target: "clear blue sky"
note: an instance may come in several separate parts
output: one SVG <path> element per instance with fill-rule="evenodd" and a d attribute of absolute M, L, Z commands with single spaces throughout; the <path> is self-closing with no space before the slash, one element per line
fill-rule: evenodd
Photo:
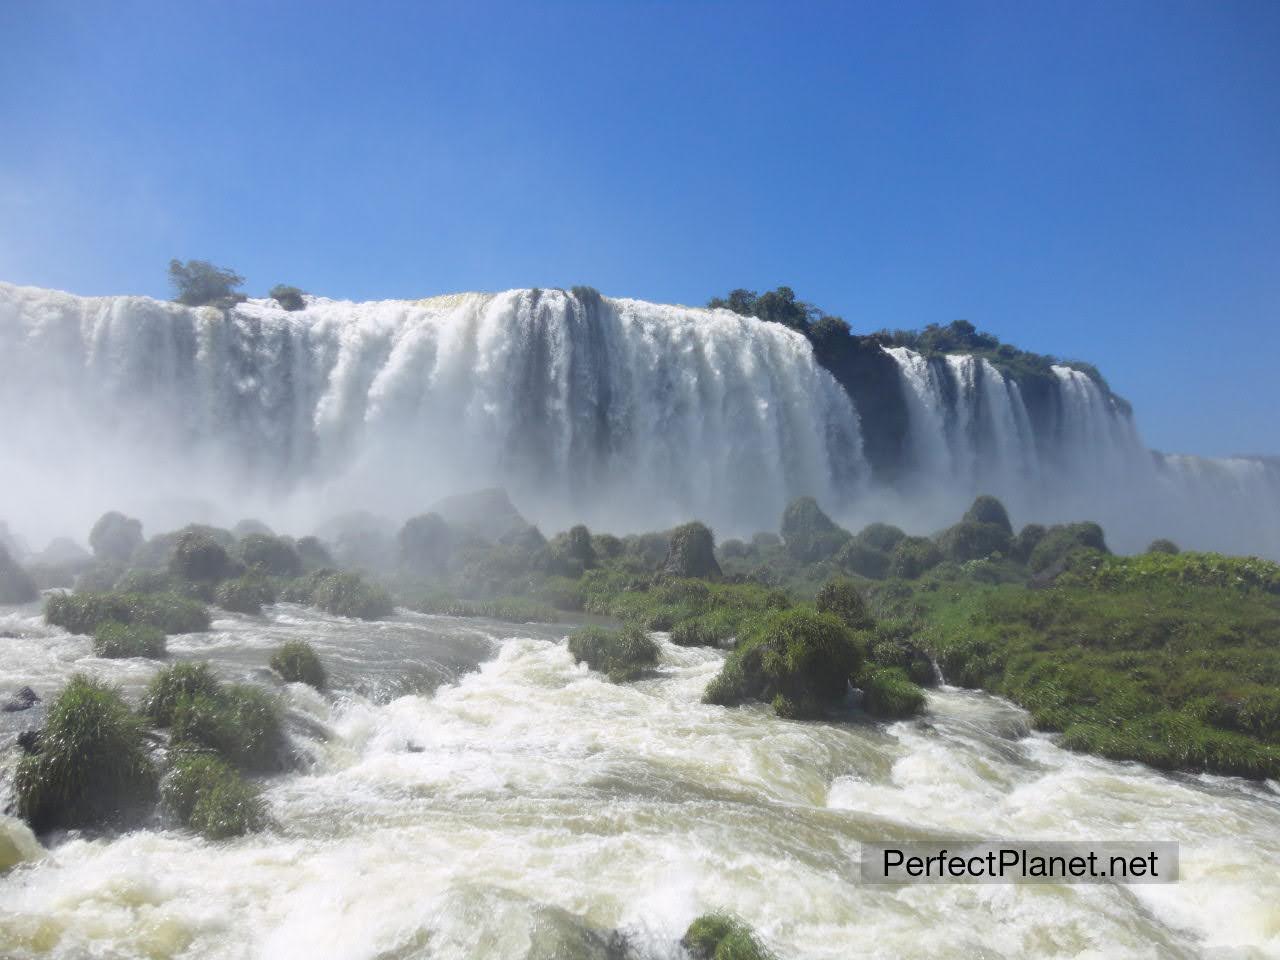
<path fill-rule="evenodd" d="M 463 289 L 592 284 L 606 293 L 696 304 L 738 285 L 761 289 L 784 283 L 863 330 L 966 318 L 1018 346 L 1095 361 L 1134 405 L 1149 444 L 1167 450 L 1280 453 L 1280 2 L 1079 2 L 798 4 L 682 3 L 107 3 L 0 0 L 0 279 L 85 293 L 167 293 L 164 271 L 169 257 L 204 258 L 239 269 L 255 294 L 280 281 L 339 298 L 412 297 Z"/>

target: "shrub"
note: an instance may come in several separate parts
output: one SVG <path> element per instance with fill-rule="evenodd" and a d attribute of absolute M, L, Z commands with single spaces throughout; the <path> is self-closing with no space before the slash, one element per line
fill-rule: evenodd
<path fill-rule="evenodd" d="M 179 536 L 169 560 L 169 569 L 176 576 L 184 580 L 195 582 L 215 582 L 232 576 L 235 571 L 226 549 L 212 537 L 200 531 L 188 530 Z"/>
<path fill-rule="evenodd" d="M 845 542 L 832 559 L 842 570 L 871 579 L 883 579 L 887 574 L 890 563 L 890 557 L 888 553 L 867 544 L 855 537 Z"/>
<path fill-rule="evenodd" d="M 558 610 L 578 611 L 582 610 L 584 605 L 584 599 L 580 583 L 575 579 L 559 576 L 551 576 L 538 588 L 538 596 Z"/>
<path fill-rule="evenodd" d="M 890 556 L 889 575 L 895 578 L 916 579 L 940 563 L 943 558 L 938 545 L 928 538 L 908 536 L 899 542 Z"/>
<path fill-rule="evenodd" d="M 888 719 L 900 719 L 915 715 L 924 710 L 925 698 L 921 689 L 897 666 L 866 669 L 857 681 L 864 694 L 864 708 L 870 715 Z"/>
<path fill-rule="evenodd" d="M 97 656 L 107 658 L 127 658 L 131 657 L 162 658 L 166 652 L 165 634 L 160 628 L 145 624 L 127 625 L 112 621 L 97 624 L 93 638 L 93 649 Z"/>
<path fill-rule="evenodd" d="M 27 603 L 38 598 L 39 592 L 35 581 L 28 572 L 13 559 L 4 544 L 0 541 L 0 603 Z"/>
<path fill-rule="evenodd" d="M 424 613 L 463 617 L 479 617 L 515 623 L 558 623 L 561 618 L 555 609 L 536 600 L 525 597 L 502 597 L 486 600 L 471 600 L 460 598 L 444 592 L 437 592 L 418 597 L 409 605 L 411 609 Z"/>
<path fill-rule="evenodd" d="M 295 286 L 278 284 L 269 291 L 268 296 L 276 301 L 285 311 L 297 311 L 305 308 L 304 292 Z"/>
<path fill-rule="evenodd" d="M 165 808 L 175 819 L 209 839 L 224 839 L 263 829 L 267 821 L 265 808 L 258 789 L 220 759 L 206 754 L 187 754 L 178 757 L 162 785 L 162 799 Z"/>
<path fill-rule="evenodd" d="M 612 682 L 622 682 L 636 679 L 659 662 L 659 648 L 641 627 L 631 625 L 617 631 L 596 627 L 582 627 L 569 636 L 569 649 L 576 662 L 585 662 L 591 669 L 606 673 Z"/>
<path fill-rule="evenodd" d="M 854 539 L 861 545 L 886 553 L 890 552 L 906 535 L 901 529 L 896 526 L 883 523 L 872 523 L 862 529 Z"/>
<path fill-rule="evenodd" d="M 811 563 L 831 558 L 850 537 L 849 533 L 838 526 L 824 513 L 813 497 L 799 497 L 789 503 L 784 512 L 781 523 L 781 534 L 787 550 L 794 560 L 804 563 Z"/>
<path fill-rule="evenodd" d="M 290 578 L 300 576 L 304 570 L 302 560 L 293 544 L 287 539 L 263 533 L 249 533 L 240 540 L 238 546 L 239 557 L 246 567 L 266 575 Z"/>
<path fill-rule="evenodd" d="M 221 685 L 207 663 L 184 662 L 175 664 L 162 670 L 153 677 L 143 698 L 141 708 L 143 715 L 159 728 L 171 726 L 179 701 L 200 696 L 216 697 L 220 691 Z"/>
<path fill-rule="evenodd" d="M 1009 552 L 1011 541 L 1010 535 L 1001 525 L 966 520 L 947 529 L 939 538 L 939 549 L 946 558 L 962 563 L 995 555 L 1003 555 Z"/>
<path fill-rule="evenodd" d="M 599 559 L 606 561 L 613 560 L 623 555 L 625 548 L 625 544 L 619 537 L 605 533 L 605 534 L 592 534 L 592 543 L 593 549 Z"/>
<path fill-rule="evenodd" d="M 681 944 L 694 960 L 773 960 L 773 956 L 759 941 L 749 925 L 734 917 L 721 913 L 712 913 L 700 916 L 692 922 L 681 940 Z"/>
<path fill-rule="evenodd" d="M 394 604 L 389 594 L 380 587 L 367 583 L 359 575 L 351 573 L 329 573 L 319 579 L 312 594 L 311 603 L 323 610 L 334 615 L 369 620 L 375 620 L 391 615 L 394 611 Z"/>
<path fill-rule="evenodd" d="M 663 565 L 663 573 L 669 576 L 683 578 L 717 578 L 721 576 L 721 571 L 715 556 L 714 537 L 711 530 L 702 523 L 694 521 L 675 528 L 671 533 L 668 552 Z"/>
<path fill-rule="evenodd" d="M 1007 511 L 1001 501 L 991 495 L 979 495 L 962 518 L 962 522 L 971 523 L 991 524 L 1000 528 L 1008 538 L 1014 534 Z"/>
<path fill-rule="evenodd" d="M 96 558 L 105 562 L 126 563 L 143 541 L 142 534 L 142 525 L 139 520 L 127 517 L 119 512 L 111 511 L 100 517 L 91 530 L 89 537 L 90 546 Z"/>
<path fill-rule="evenodd" d="M 324 690 L 327 682 L 325 670 L 319 658 L 310 644 L 300 640 L 290 640 L 274 653 L 270 661 L 271 668 L 287 682 L 299 682 L 307 684 L 318 690 Z"/>
<path fill-rule="evenodd" d="M 91 634 L 100 623 L 112 621 L 126 625 L 147 624 L 158 628 L 167 634 L 203 632 L 209 628 L 209 614 L 200 603 L 172 594 L 77 593 L 73 594 L 52 594 L 45 603 L 45 620 L 76 634 Z"/>
<path fill-rule="evenodd" d="M 235 288 L 243 284 L 244 278 L 230 270 L 218 267 L 207 261 L 199 260 L 189 260 L 184 263 L 176 259 L 169 261 L 168 271 L 169 279 L 175 290 L 175 301 L 188 306 L 198 306 L 233 301 L 238 297 Z"/>
<path fill-rule="evenodd" d="M 133 569 L 116 579 L 113 585 L 105 588 L 120 593 L 147 594 L 170 593 L 178 594 L 188 587 L 185 583 L 167 572 L 145 569 Z"/>
<path fill-rule="evenodd" d="M 74 675 L 51 707 L 37 753 L 27 753 L 18 762 L 15 781 L 18 814 L 36 831 L 129 825 L 144 817 L 155 801 L 156 773 L 144 747 L 142 725 L 115 689 L 82 675 Z"/>
<path fill-rule="evenodd" d="M 404 571 L 421 576 L 440 577 L 446 573 L 451 553 L 450 531 L 444 520 L 435 512 L 409 518 L 397 534 L 398 556 L 399 567 Z"/>
<path fill-rule="evenodd" d="M 213 695 L 179 696 L 173 711 L 171 730 L 173 743 L 212 750 L 237 767 L 245 770 L 264 772 L 282 769 L 286 764 L 286 748 L 278 705 L 274 697 L 258 687 L 238 684 L 218 688 Z"/>
<path fill-rule="evenodd" d="M 1157 553 L 1175 555 L 1181 552 L 1177 544 L 1168 539 L 1160 538 L 1151 542 L 1147 549 L 1146 553 Z"/>
<path fill-rule="evenodd" d="M 314 536 L 307 536 L 298 540 L 295 546 L 305 572 L 309 572 L 317 569 L 332 568 L 334 561 L 324 543 Z"/>
<path fill-rule="evenodd" d="M 1108 552 L 1101 527 L 1092 521 L 1050 527 L 1031 553 L 1029 559 L 1029 566 L 1034 573 L 1052 575 L 1064 569 L 1070 557 L 1081 550 L 1096 550 L 1104 553 Z"/>
<path fill-rule="evenodd" d="M 682 646 L 706 646 L 719 647 L 737 634 L 739 618 L 728 609 L 720 608 L 704 614 L 679 621 L 671 628 L 670 637 L 672 643 Z"/>
<path fill-rule="evenodd" d="M 874 620 L 868 611 L 865 599 L 854 582 L 846 578 L 833 578 L 825 583 L 816 595 L 815 606 L 819 612 L 833 615 L 851 630 L 859 630 L 868 629 L 874 626 Z"/>
<path fill-rule="evenodd" d="M 723 541 L 719 547 L 720 555 L 727 559 L 743 559 L 749 556 L 751 551 L 751 547 L 741 540 L 736 538 Z"/>
<path fill-rule="evenodd" d="M 1025 525 L 1012 542 L 1010 549 L 1011 556 L 1019 562 L 1025 564 L 1029 562 L 1032 553 L 1047 533 L 1047 529 L 1043 525 L 1033 523 Z"/>
<path fill-rule="evenodd" d="M 574 577 L 581 576 L 583 572 L 598 566 L 598 560 L 588 528 L 582 525 L 576 525 L 565 533 L 556 536 L 549 545 L 550 572 L 554 574 Z"/>
<path fill-rule="evenodd" d="M 728 657 L 720 674 L 708 687 L 703 699 L 707 702 L 730 705 L 749 700 L 770 702 L 781 696 L 790 716 L 817 716 L 825 706 L 838 703 L 847 693 L 849 679 L 862 664 L 863 650 L 852 632 L 835 616 L 800 607 L 764 614 L 745 625 L 736 648 Z"/>
<path fill-rule="evenodd" d="M 254 615 L 259 614 L 263 605 L 276 603 L 276 592 L 270 581 L 260 576 L 252 575 L 245 575 L 238 578 L 224 581 L 218 585 L 213 598 L 218 606 L 230 611 Z"/>

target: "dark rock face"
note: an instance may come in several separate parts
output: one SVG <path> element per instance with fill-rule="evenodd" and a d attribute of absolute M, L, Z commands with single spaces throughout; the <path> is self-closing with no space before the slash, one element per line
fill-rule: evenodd
<path fill-rule="evenodd" d="M 663 566 L 663 572 L 669 576 L 685 578 L 718 578 L 722 573 L 715 556 L 715 546 L 712 531 L 703 524 L 695 521 L 681 526 L 672 531 L 668 553 Z"/>
<path fill-rule="evenodd" d="M 19 712 L 29 709 L 37 703 L 41 702 L 41 698 L 28 686 L 24 686 L 10 699 L 0 706 L 0 712 Z"/>

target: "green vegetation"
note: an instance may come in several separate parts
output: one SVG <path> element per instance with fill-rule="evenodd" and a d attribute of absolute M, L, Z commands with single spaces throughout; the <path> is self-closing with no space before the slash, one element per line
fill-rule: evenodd
<path fill-rule="evenodd" d="M 719 674 L 706 689 L 704 702 L 731 706 L 749 700 L 772 702 L 779 715 L 800 718 L 821 716 L 825 709 L 841 702 L 847 691 L 849 678 L 859 670 L 866 650 L 856 635 L 835 615 L 799 607 L 772 612 L 749 623 Z"/>
<path fill-rule="evenodd" d="M 143 624 L 155 627 L 167 634 L 202 632 L 209 629 L 209 616 L 202 604 L 174 594 L 75 593 L 49 595 L 45 607 L 45 620 L 76 634 L 92 634 L 101 623 L 112 622 L 127 625 Z"/>
<path fill-rule="evenodd" d="M 681 944 L 693 960 L 773 960 L 774 955 L 761 944 L 750 926 L 738 918 L 722 913 L 711 913 L 699 916 L 692 922 L 682 939 Z"/>
<path fill-rule="evenodd" d="M 868 611 L 865 599 L 855 583 L 847 578 L 834 578 L 823 585 L 815 597 L 815 607 L 819 612 L 833 615 L 851 630 L 865 630 L 874 626 L 874 620 Z"/>
<path fill-rule="evenodd" d="M 943 556 L 937 544 L 925 537 L 906 536 L 896 545 L 890 557 L 889 576 L 893 578 L 916 579 L 942 562 Z"/>
<path fill-rule="evenodd" d="M 161 793 L 164 809 L 178 821 L 211 840 L 227 839 L 263 829 L 267 823 L 266 811 L 259 790 L 219 758 L 206 754 L 184 754 L 177 758 L 162 784 Z"/>
<path fill-rule="evenodd" d="M 912 716 L 922 711 L 925 704 L 925 697 L 919 686 L 899 667 L 883 667 L 864 670 L 857 680 L 857 684 L 864 692 L 864 710 L 875 716 L 888 719 L 900 719 Z"/>
<path fill-rule="evenodd" d="M 152 678 L 142 702 L 141 713 L 156 727 L 169 727 L 172 723 L 179 701 L 199 696 L 216 697 L 220 689 L 220 684 L 207 663 L 182 662 L 163 669 Z"/>
<path fill-rule="evenodd" d="M 576 662 L 584 662 L 592 669 L 607 674 L 612 682 L 623 682 L 637 679 L 658 663 L 660 649 L 640 626 L 630 625 L 620 630 L 610 630 L 598 627 L 584 627 L 571 634 L 568 642 L 569 650 Z"/>
<path fill-rule="evenodd" d="M 304 309 L 305 305 L 304 296 L 304 291 L 296 287 L 277 283 L 268 293 L 268 297 L 276 300 L 280 307 L 287 311 L 296 311 Z"/>
<path fill-rule="evenodd" d="M 380 587 L 367 582 L 356 573 L 330 573 L 318 579 L 311 596 L 311 603 L 330 614 L 368 620 L 374 620 L 384 618 L 394 613 L 394 603 L 390 595 Z"/>
<path fill-rule="evenodd" d="M 1078 556 L 1061 578 L 1060 583 L 1103 589 L 1176 585 L 1215 587 L 1244 593 L 1255 592 L 1280 594 L 1280 564 L 1254 557 L 1232 557 L 1214 553 L 1189 552 L 1172 554 L 1167 552 L 1156 551 L 1133 557 L 1121 557 L 1087 554 Z"/>
<path fill-rule="evenodd" d="M 83 675 L 74 675 L 51 707 L 37 752 L 25 754 L 18 762 L 15 781 L 17 812 L 39 834 L 55 829 L 93 828 L 127 826 L 144 817 L 155 801 L 157 774 L 144 746 L 142 724 L 114 689 Z"/>
<path fill-rule="evenodd" d="M 273 655 L 270 661 L 271 668 L 286 682 L 301 682 L 323 691 L 327 683 L 326 672 L 319 658 L 310 644 L 300 640 L 290 640 L 283 645 Z"/>
<path fill-rule="evenodd" d="M 1057 575 L 1064 568 L 1074 554 L 1091 550 L 1106 553 L 1107 549 L 1102 529 L 1097 523 L 1083 522 L 1049 527 L 1029 554 L 1028 565 L 1035 574 Z"/>
<path fill-rule="evenodd" d="M 1153 541 L 1147 548 L 1148 553 L 1178 554 L 1180 550 L 1179 546 L 1170 539 L 1160 538 Z"/>
<path fill-rule="evenodd" d="M 213 583 L 234 575 L 235 567 L 225 547 L 213 537 L 201 531 L 189 529 L 178 536 L 169 560 L 169 569 L 173 575 L 185 581 Z"/>
<path fill-rule="evenodd" d="M 131 657 L 160 658 L 166 654 L 165 632 L 156 627 L 142 623 L 128 625 L 112 621 L 103 621 L 96 626 L 93 637 L 93 649 L 97 656 L 107 658 L 127 658 Z"/>
<path fill-rule="evenodd" d="M 256 573 L 249 573 L 234 579 L 225 580 L 218 585 L 214 593 L 214 601 L 218 606 L 230 611 L 253 615 L 261 613 L 262 607 L 276 602 L 277 592 L 270 580 Z"/>
<path fill-rule="evenodd" d="M 419 597 L 406 604 L 410 609 L 423 613 L 463 617 L 478 617 L 515 623 L 555 623 L 563 619 L 553 606 L 528 597 L 501 597 L 485 600 L 472 600 L 460 598 L 448 593 L 436 591 Z"/>
<path fill-rule="evenodd" d="M 663 573 L 668 576 L 679 578 L 717 578 L 721 576 L 721 570 L 715 556 L 714 538 L 711 530 L 702 523 L 694 521 L 678 527 L 671 531 L 668 553 L 663 566 Z"/>
<path fill-rule="evenodd" d="M 809 563 L 831 558 L 852 536 L 833 522 L 822 510 L 812 497 L 799 497 L 788 504 L 781 520 L 781 534 L 789 554 L 798 562 Z"/>
<path fill-rule="evenodd" d="M 1013 530 L 1007 511 L 1001 501 L 991 495 L 979 495 L 961 519 L 963 523 L 970 523 L 990 524 L 998 527 L 1008 536 L 1012 536 Z"/>
<path fill-rule="evenodd" d="M 274 536 L 268 533 L 256 533 L 248 533 L 240 539 L 237 549 L 240 561 L 250 570 L 268 576 L 290 578 L 299 577 L 303 572 L 303 563 L 295 546 L 288 539 Z"/>
<path fill-rule="evenodd" d="M 213 694 L 179 695 L 173 709 L 171 727 L 172 742 L 177 745 L 214 751 L 237 768 L 257 772 L 277 771 L 287 766 L 287 754 L 279 708 L 275 698 L 261 688 L 246 684 L 218 685 Z"/>
<path fill-rule="evenodd" d="M 244 278 L 233 271 L 218 267 L 207 261 L 199 260 L 189 260 L 184 263 L 174 258 L 168 265 L 169 280 L 175 290 L 175 301 L 188 306 L 216 305 L 223 306 L 245 300 L 244 296 L 234 290 L 244 283 Z"/>

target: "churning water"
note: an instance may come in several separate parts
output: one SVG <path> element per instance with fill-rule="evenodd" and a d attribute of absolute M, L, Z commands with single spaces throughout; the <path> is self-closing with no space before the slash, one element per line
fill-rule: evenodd
<path fill-rule="evenodd" d="M 992 697 L 944 688 L 931 694 L 924 718 L 896 724 L 787 722 L 763 708 L 717 708 L 698 701 L 723 654 L 662 644 L 662 665 L 650 679 L 617 686 L 573 663 L 559 628 L 410 615 L 370 625 L 281 604 L 262 617 L 217 620 L 211 633 L 171 639 L 174 656 L 209 658 L 226 677 L 270 683 L 264 667 L 272 648 L 292 636 L 310 639 L 329 666 L 335 694 L 288 686 L 292 737 L 311 765 L 266 782 L 275 829 L 241 840 L 213 844 L 175 830 L 145 830 L 107 839 L 68 839 L 37 852 L 19 822 L 0 820 L 0 841 L 33 857 L 0 877 L 0 954 L 6 957 L 363 958 L 607 958 L 622 934 L 634 959 L 676 958 L 682 930 L 698 912 L 725 907 L 749 919 L 782 958 L 1280 957 L 1280 797 L 1274 787 L 1223 778 L 1176 776 L 1063 752 L 1046 737 L 1028 734 L 1024 713 Z M 1173 840 L 1181 843 L 1182 882 L 1164 886 L 951 885 L 892 888 L 858 883 L 859 843 L 865 839 L 998 838 Z M 0 693 L 25 683 L 50 694 L 76 669 L 92 670 L 139 694 L 156 663 L 92 659 L 88 641 L 43 625 L 34 607 L 0 614 L 0 629 L 21 635 L 0 643 Z M 3 744 L 39 716 L 4 714 Z"/>

